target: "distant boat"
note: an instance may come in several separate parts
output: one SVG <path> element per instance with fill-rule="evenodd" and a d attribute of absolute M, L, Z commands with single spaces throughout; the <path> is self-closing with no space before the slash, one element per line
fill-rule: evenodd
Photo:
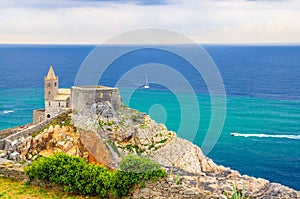
<path fill-rule="evenodd" d="M 146 73 L 146 77 L 145 86 L 144 84 L 143 88 L 148 89 L 150 88 L 147 75 Z"/>
<path fill-rule="evenodd" d="M 231 133 L 231 136 L 238 136 L 239 134 L 235 132 Z"/>

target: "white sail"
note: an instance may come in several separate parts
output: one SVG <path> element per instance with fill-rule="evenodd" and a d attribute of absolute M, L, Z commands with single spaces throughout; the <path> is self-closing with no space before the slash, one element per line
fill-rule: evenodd
<path fill-rule="evenodd" d="M 149 89 L 150 88 L 147 75 L 146 73 L 146 79 L 144 87 L 145 89 Z"/>

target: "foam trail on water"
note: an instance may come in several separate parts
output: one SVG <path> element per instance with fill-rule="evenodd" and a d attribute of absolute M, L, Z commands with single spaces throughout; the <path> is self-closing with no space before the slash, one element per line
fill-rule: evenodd
<path fill-rule="evenodd" d="M 2 111 L 2 114 L 5 114 L 3 115 L 8 114 L 14 112 L 14 110 L 6 110 Z"/>
<path fill-rule="evenodd" d="M 243 137 L 252 137 L 267 138 L 278 138 L 293 139 L 300 139 L 300 135 L 278 135 L 262 134 L 249 134 L 235 133 L 231 133 L 232 136 Z"/>

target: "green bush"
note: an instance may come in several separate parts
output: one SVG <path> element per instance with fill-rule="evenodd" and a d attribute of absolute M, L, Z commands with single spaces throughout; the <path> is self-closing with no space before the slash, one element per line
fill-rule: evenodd
<path fill-rule="evenodd" d="M 127 172 L 123 170 L 110 171 L 105 167 L 89 163 L 85 160 L 81 158 L 72 156 L 62 153 L 58 153 L 50 157 L 40 157 L 29 166 L 25 168 L 25 172 L 29 175 L 30 179 L 34 178 L 52 182 L 58 184 L 63 184 L 65 192 L 71 192 L 83 195 L 96 195 L 102 197 L 107 197 L 109 193 L 115 196 L 125 196 L 130 194 L 138 183 L 143 183 L 147 180 L 155 179 L 166 176 L 166 172 L 160 168 L 159 164 L 155 163 L 149 159 L 131 155 L 124 158 L 121 162 L 122 168 L 125 169 L 134 165 L 137 171 L 146 171 L 144 172 L 137 173 L 130 170 Z"/>
<path fill-rule="evenodd" d="M 107 190 L 110 186 L 110 182 L 111 172 L 107 169 L 103 167 L 92 164 L 90 164 L 82 158 L 70 156 L 62 153 L 58 153 L 53 156 L 49 157 L 42 157 L 33 162 L 30 166 L 28 166 L 25 170 L 31 179 L 35 178 L 48 181 L 55 183 L 64 185 L 65 186 L 64 190 L 67 192 L 73 192 L 78 193 L 84 195 L 98 195 L 104 198 L 107 194 Z"/>
<path fill-rule="evenodd" d="M 130 154 L 122 159 L 120 163 L 120 169 L 115 172 L 115 178 L 118 182 L 115 186 L 116 195 L 123 196 L 127 195 L 133 191 L 134 187 L 134 185 L 139 184 L 143 186 L 145 186 L 145 181 L 150 180 L 156 181 L 159 178 L 166 177 L 167 175 L 165 171 L 166 170 L 161 169 L 161 168 L 160 164 L 153 161 L 148 158 L 146 158 Z"/>
<path fill-rule="evenodd" d="M 152 161 L 151 159 L 130 154 L 122 159 L 120 163 L 120 167 L 121 171 L 132 173 L 143 173 L 155 171 L 160 169 L 160 164 Z"/>

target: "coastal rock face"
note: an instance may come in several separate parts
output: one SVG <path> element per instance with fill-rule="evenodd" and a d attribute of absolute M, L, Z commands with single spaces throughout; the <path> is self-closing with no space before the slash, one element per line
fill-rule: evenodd
<path fill-rule="evenodd" d="M 77 113 L 76 117 L 78 124 L 86 124 L 83 118 L 89 118 L 89 124 L 93 123 L 93 128 L 89 128 L 104 140 L 108 141 L 114 146 L 114 150 L 110 149 L 111 159 L 115 166 L 121 158 L 130 153 L 135 153 L 140 155 L 149 157 L 153 160 L 160 163 L 167 171 L 170 179 L 167 185 L 155 184 L 135 192 L 133 198 L 171 198 L 169 197 L 182 198 L 186 197 L 193 198 L 205 198 L 202 193 L 211 198 L 215 195 L 225 198 L 224 194 L 233 195 L 232 188 L 233 184 L 241 191 L 244 185 L 246 192 L 246 196 L 251 196 L 255 198 L 300 198 L 300 193 L 294 190 L 278 184 L 272 183 L 264 179 L 251 177 L 246 175 L 242 175 L 238 172 L 216 164 L 209 158 L 204 156 L 200 148 L 189 141 L 176 137 L 175 133 L 167 130 L 164 125 L 155 123 L 149 116 L 132 109 L 122 106 L 118 111 L 114 111 L 108 102 L 100 106 L 93 106 L 90 113 L 86 110 L 85 114 L 81 116 Z M 178 175 L 180 180 L 178 185 L 170 182 L 177 178 Z M 189 192 L 196 194 L 189 195 L 187 190 L 194 190 Z M 181 188 L 174 189 L 177 186 Z M 96 110 L 98 108 L 102 111 Z"/>
<path fill-rule="evenodd" d="M 256 196 L 254 193 L 253 196 L 254 198 L 265 199 L 269 198 L 276 199 L 286 199 L 295 198 L 299 199 L 300 197 L 300 193 L 292 189 L 277 183 L 270 183 L 268 189 L 262 194 L 257 193 Z"/>
<path fill-rule="evenodd" d="M 19 145 L 18 150 L 21 155 L 23 160 L 28 160 L 35 159 L 36 156 L 49 156 L 55 153 L 60 152 L 64 152 L 70 155 L 79 156 L 80 152 L 78 149 L 78 134 L 74 133 L 73 127 L 67 126 L 62 126 L 56 125 L 55 127 L 51 126 L 43 132 L 39 134 L 34 138 L 28 137 Z"/>
<path fill-rule="evenodd" d="M 88 159 L 89 162 L 99 163 L 106 166 L 110 168 L 113 168 L 117 166 L 113 164 L 113 159 L 111 155 L 108 147 L 101 138 L 98 134 L 80 129 L 79 130 L 78 129 L 80 137 L 79 139 L 80 143 L 80 151 L 86 151 L 86 154 L 84 158 Z M 117 159 L 117 156 L 113 158 Z"/>
<path fill-rule="evenodd" d="M 142 154 L 146 156 L 168 144 L 176 136 L 176 132 L 168 131 L 164 125 L 155 123 L 148 115 L 126 107 L 122 105 L 116 112 L 113 108 L 109 101 L 101 104 L 92 104 L 90 108 L 88 109 L 77 110 L 72 117 L 74 125 L 78 128 L 95 133 L 104 140 L 109 141 L 108 147 L 112 158 L 112 165 L 117 165 L 121 158 L 130 153 L 135 153 Z"/>
<path fill-rule="evenodd" d="M 9 145 L 5 151 L 2 151 L 1 156 L 8 158 L 13 161 L 16 162 L 32 160 L 36 159 L 39 156 L 49 156 L 55 153 L 60 152 L 64 152 L 70 155 L 79 156 L 83 156 L 83 152 L 79 150 L 78 146 L 79 144 L 79 134 L 75 133 L 73 128 L 70 126 L 62 126 L 56 125 L 55 127 L 51 126 L 43 131 L 34 137 L 30 136 L 25 138 L 21 138 L 17 140 L 15 140 Z"/>
<path fill-rule="evenodd" d="M 236 171 L 230 169 L 216 164 L 209 158 L 203 155 L 199 147 L 186 140 L 176 137 L 170 142 L 170 143 L 156 151 L 151 156 L 153 160 L 158 162 L 168 169 L 170 176 L 180 173 L 180 180 L 182 185 L 195 188 L 204 191 L 220 195 L 220 196 L 226 193 L 229 195 L 233 195 L 232 185 L 234 184 L 237 188 L 237 189 L 241 191 L 244 185 L 246 192 L 246 196 L 251 196 L 254 198 L 300 198 L 300 192 L 291 189 L 279 184 L 271 183 L 264 179 L 251 177 L 246 175 L 241 175 Z"/>
<path fill-rule="evenodd" d="M 200 148 L 192 143 L 184 139 L 178 138 L 174 132 L 168 130 L 164 125 L 155 123 L 148 115 L 126 107 L 122 105 L 116 112 L 113 108 L 109 101 L 104 103 L 91 105 L 90 109 L 86 109 L 73 113 L 72 118 L 79 132 L 74 132 L 74 128 L 70 126 L 51 126 L 34 137 L 31 136 L 7 142 L 4 150 L 0 151 L 0 164 L 12 164 L 6 159 L 9 158 L 15 162 L 33 160 L 39 156 L 49 156 L 56 152 L 63 152 L 73 155 L 83 157 L 92 162 L 108 166 L 110 168 L 118 168 L 118 164 L 123 157 L 131 153 L 148 157 L 157 162 L 159 162 L 168 173 L 167 177 L 156 182 L 147 182 L 145 188 L 137 189 L 130 198 L 226 198 L 225 193 L 231 196 L 233 195 L 232 186 L 235 185 L 240 192 L 244 185 L 246 192 L 246 196 L 250 196 L 261 199 L 276 198 L 300 198 L 300 192 L 276 183 L 271 183 L 264 179 L 251 177 L 246 175 L 242 175 L 238 172 L 224 166 L 215 164 L 210 158 L 204 156 Z M 3 167 L 0 171 L 10 176 L 10 170 Z"/>

